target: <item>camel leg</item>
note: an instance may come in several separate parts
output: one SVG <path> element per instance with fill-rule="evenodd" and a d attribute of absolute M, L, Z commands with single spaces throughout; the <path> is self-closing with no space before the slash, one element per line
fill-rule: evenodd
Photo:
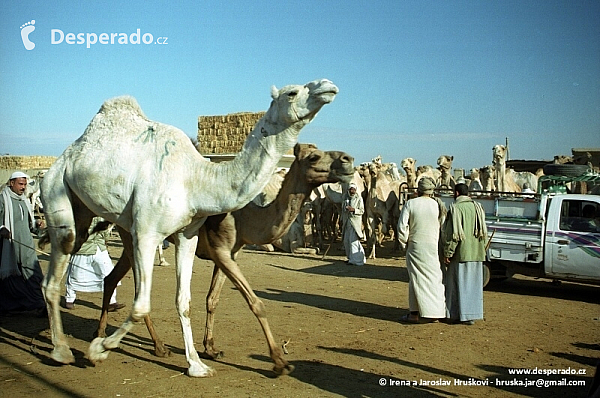
<path fill-rule="evenodd" d="M 149 236 L 137 237 L 132 233 L 134 250 L 134 267 L 135 290 L 136 294 L 131 313 L 125 322 L 110 336 L 104 338 L 100 337 L 95 338 L 90 345 L 88 353 L 88 357 L 93 364 L 107 358 L 110 350 L 117 347 L 124 336 L 133 328 L 134 324 L 139 323 L 150 311 L 150 305 L 154 252 L 157 245 L 160 240 L 158 237 Z"/>
<path fill-rule="evenodd" d="M 111 272 L 111 273 L 104 278 L 104 285 L 101 315 L 99 322 L 98 328 L 94 336 L 95 337 L 106 337 L 106 332 L 108 309 L 111 297 L 119 282 L 127 273 L 131 268 L 131 262 L 124 251 Z"/>
<path fill-rule="evenodd" d="M 170 357 L 171 353 L 170 349 L 166 347 L 156 332 L 153 323 L 149 314 L 144 317 L 145 323 L 152 340 L 154 344 L 154 351 L 156 356 L 161 357 Z"/>
<path fill-rule="evenodd" d="M 214 318 L 222 288 L 227 277 L 219 267 L 215 265 L 209 291 L 206 298 L 206 308 L 207 314 L 204 339 L 203 343 L 205 350 L 203 354 L 203 357 L 211 359 L 217 359 L 223 357 L 223 352 L 215 349 L 214 344 L 213 330 L 214 326 Z"/>
<path fill-rule="evenodd" d="M 274 371 L 279 375 L 285 375 L 290 373 L 294 370 L 294 366 L 288 363 L 283 357 L 283 351 L 275 342 L 268 323 L 264 304 L 255 294 L 239 268 L 238 264 L 231 259 L 229 251 L 221 250 L 213 258 L 218 267 L 223 271 L 241 293 L 259 322 L 262 328 L 268 343 L 270 355 L 275 364 Z"/>
<path fill-rule="evenodd" d="M 370 252 L 368 258 L 370 259 L 374 259 L 377 257 L 375 256 L 377 237 L 377 233 L 376 218 L 373 216 L 369 216 L 368 219 L 368 223 L 370 232 L 369 236 L 367 240 L 367 247 L 371 248 L 370 249 Z"/>
<path fill-rule="evenodd" d="M 87 231 L 93 215 L 73 195 L 70 199 L 66 187 L 63 183 L 49 184 L 44 196 L 46 208 L 46 220 L 48 227 L 48 232 L 52 248 L 51 253 L 49 267 L 42 284 L 42 291 L 46 302 L 53 346 L 51 358 L 60 363 L 67 364 L 76 362 L 64 334 L 61 316 L 59 307 L 62 279 L 66 271 L 71 252 L 77 246 L 81 244 L 81 239 L 87 237 Z M 77 223 L 75 217 L 77 213 Z"/>
<path fill-rule="evenodd" d="M 95 332 L 94 337 L 106 337 L 105 329 L 107 325 L 108 309 L 111 297 L 118 284 L 131 268 L 133 260 L 132 257 L 133 248 L 130 234 L 121 228 L 118 228 L 124 247 L 123 252 L 117 263 L 109 275 L 104 278 L 104 288 L 103 295 L 102 310 L 97 331 Z M 144 321 L 148 330 L 154 345 L 155 353 L 158 357 L 166 357 L 170 356 L 171 352 L 164 344 L 156 332 L 149 314 L 144 317 Z"/>
<path fill-rule="evenodd" d="M 70 255 L 64 252 L 60 249 L 51 251 L 51 256 L 48 269 L 42 285 L 42 289 L 46 302 L 48 312 L 53 348 L 51 354 L 51 358 L 60 363 L 67 364 L 76 362 L 69 346 L 63 330 L 61 315 L 59 307 L 61 294 L 61 288 L 60 283 L 66 271 Z M 63 242 L 74 241 L 74 232 L 70 229 L 67 231 L 61 231 L 56 235 L 63 235 L 56 238 L 52 232 L 50 238 L 54 241 Z M 52 247 L 62 246 L 61 244 L 55 245 L 53 242 Z"/>
<path fill-rule="evenodd" d="M 216 371 L 202 362 L 195 348 L 193 338 L 189 313 L 190 312 L 192 268 L 198 239 L 197 235 L 191 238 L 185 237 L 183 233 L 179 233 L 175 235 L 176 243 L 176 269 L 178 285 L 177 292 L 176 304 L 181 324 L 184 340 L 187 360 L 189 365 L 188 371 L 188 375 L 194 377 L 209 377 L 215 375 Z"/>

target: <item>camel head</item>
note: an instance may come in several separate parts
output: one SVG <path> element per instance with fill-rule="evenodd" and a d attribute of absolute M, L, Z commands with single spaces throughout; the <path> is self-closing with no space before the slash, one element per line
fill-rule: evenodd
<path fill-rule="evenodd" d="M 505 163 L 506 159 L 507 153 L 506 147 L 503 145 L 495 145 L 493 148 L 493 163 L 496 164 L 501 163 Z"/>
<path fill-rule="evenodd" d="M 401 166 L 404 171 L 408 174 L 410 172 L 415 173 L 415 170 L 416 160 L 412 158 L 406 158 L 401 161 Z"/>
<path fill-rule="evenodd" d="M 272 102 L 266 116 L 267 116 L 270 123 L 285 128 L 292 125 L 296 125 L 300 128 L 309 123 L 324 105 L 332 102 L 339 90 L 332 82 L 326 79 L 321 79 L 310 82 L 304 85 L 288 85 L 278 90 L 275 86 L 272 86 L 271 91 Z M 273 134 L 273 132 L 263 131 L 263 135 Z"/>
<path fill-rule="evenodd" d="M 344 152 L 336 151 L 322 151 L 312 144 L 296 144 L 294 148 L 294 154 L 296 158 L 292 166 L 299 168 L 307 183 L 314 185 L 319 185 L 325 183 L 345 182 L 346 183 L 350 182 L 354 174 L 353 157 Z"/>
<path fill-rule="evenodd" d="M 372 178 L 377 176 L 381 168 L 379 164 L 375 163 L 371 162 L 373 163 L 369 163 L 367 167 L 368 167 L 368 171 L 371 177 Z"/>
<path fill-rule="evenodd" d="M 433 169 L 433 167 L 429 165 L 420 165 L 422 166 L 418 166 L 416 170 L 416 175 L 419 176 L 423 174 L 431 172 Z"/>
<path fill-rule="evenodd" d="M 491 178 L 493 174 L 493 166 L 489 165 L 486 165 L 479 169 L 480 175 L 483 178 Z"/>
<path fill-rule="evenodd" d="M 480 173 L 479 169 L 475 168 L 472 168 L 470 171 L 470 177 L 471 179 L 475 179 L 479 178 L 480 174 Z"/>
<path fill-rule="evenodd" d="M 447 170 L 451 169 L 453 158 L 453 156 L 443 155 L 442 155 L 438 158 L 437 162 L 439 170 L 445 169 L 443 170 Z"/>

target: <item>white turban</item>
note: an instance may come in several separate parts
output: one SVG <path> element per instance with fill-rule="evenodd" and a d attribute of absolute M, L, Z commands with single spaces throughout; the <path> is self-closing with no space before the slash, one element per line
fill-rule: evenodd
<path fill-rule="evenodd" d="M 18 178 L 28 178 L 30 177 L 26 174 L 20 171 L 16 171 L 11 175 L 10 180 L 12 180 Z"/>

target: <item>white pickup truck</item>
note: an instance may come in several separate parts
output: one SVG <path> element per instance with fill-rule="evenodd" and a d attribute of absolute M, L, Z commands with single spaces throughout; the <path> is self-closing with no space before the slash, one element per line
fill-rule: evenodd
<path fill-rule="evenodd" d="M 506 278 L 516 274 L 560 280 L 600 284 L 600 196 L 589 194 L 567 194 L 563 188 L 566 179 L 549 176 L 540 178 L 539 190 L 541 194 L 494 195 L 482 192 L 471 197 L 480 202 L 485 210 L 488 233 L 488 243 L 486 267 L 484 274 L 484 287 L 491 278 Z M 586 177 L 588 181 L 600 181 L 600 175 L 593 174 Z M 448 207 L 453 198 L 442 195 L 442 199 Z"/>

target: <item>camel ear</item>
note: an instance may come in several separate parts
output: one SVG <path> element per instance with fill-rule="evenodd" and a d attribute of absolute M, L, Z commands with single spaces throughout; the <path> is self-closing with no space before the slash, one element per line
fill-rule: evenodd
<path fill-rule="evenodd" d="M 450 160 L 453 161 L 453 156 L 450 156 Z"/>
<path fill-rule="evenodd" d="M 300 143 L 296 143 L 296 145 L 294 147 L 294 155 L 297 159 L 299 156 L 299 154 L 301 150 L 301 145 Z"/>
<path fill-rule="evenodd" d="M 271 88 L 271 95 L 272 99 L 276 100 L 279 96 L 279 92 L 275 85 L 272 85 Z"/>

